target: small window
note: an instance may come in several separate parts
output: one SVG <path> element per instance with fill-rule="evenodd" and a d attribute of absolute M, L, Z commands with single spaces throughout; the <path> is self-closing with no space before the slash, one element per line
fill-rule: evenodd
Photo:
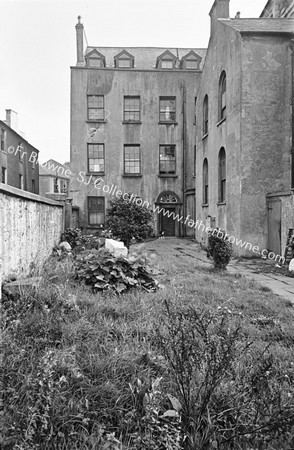
<path fill-rule="evenodd" d="M 219 202 L 223 204 L 226 200 L 226 155 L 225 150 L 223 147 L 220 149 L 219 156 Z"/>
<path fill-rule="evenodd" d="M 129 53 L 125 50 L 124 50 L 117 55 L 114 58 L 115 67 L 118 68 L 133 68 L 134 66 L 134 57 Z"/>
<path fill-rule="evenodd" d="M 117 61 L 117 67 L 122 68 L 128 68 L 132 67 L 131 59 L 127 58 L 119 58 Z"/>
<path fill-rule="evenodd" d="M 88 62 L 89 67 L 102 67 L 102 59 L 98 57 L 89 57 Z"/>
<path fill-rule="evenodd" d="M 62 181 L 61 186 L 61 192 L 68 195 L 68 191 L 69 183 L 68 181 Z"/>
<path fill-rule="evenodd" d="M 176 67 L 177 57 L 174 55 L 168 50 L 167 50 L 156 58 L 156 68 L 161 69 L 173 69 Z"/>
<path fill-rule="evenodd" d="M 104 96 L 102 95 L 88 95 L 87 98 L 88 118 L 88 120 L 92 120 L 103 121 L 104 119 Z"/>
<path fill-rule="evenodd" d="M 36 193 L 36 186 L 35 181 L 36 180 L 32 179 L 32 193 Z"/>
<path fill-rule="evenodd" d="M 126 121 L 140 121 L 140 97 L 138 96 L 125 96 L 124 99 L 124 115 L 123 120 Z"/>
<path fill-rule="evenodd" d="M 104 173 L 105 169 L 104 144 L 88 144 L 88 172 Z"/>
<path fill-rule="evenodd" d="M 138 145 L 125 145 L 124 148 L 124 174 L 140 174 L 141 172 L 140 150 L 140 146 Z"/>
<path fill-rule="evenodd" d="M 95 49 L 92 50 L 92 51 L 88 53 L 85 57 L 86 63 L 88 67 L 105 67 L 105 56 L 99 52 Z"/>
<path fill-rule="evenodd" d="M 208 162 L 206 158 L 205 157 L 203 164 L 203 204 L 206 205 L 208 204 L 209 198 L 209 186 L 208 181 L 209 183 L 208 174 Z"/>
<path fill-rule="evenodd" d="M 188 69 L 198 69 L 199 65 L 198 60 L 194 59 L 187 59 L 185 62 L 185 68 Z"/>
<path fill-rule="evenodd" d="M 6 149 L 6 130 L 2 128 L 0 130 L 1 137 L 0 135 L 0 147 L 2 151 L 5 151 Z"/>
<path fill-rule="evenodd" d="M 176 97 L 160 97 L 160 102 L 159 109 L 160 107 L 159 116 L 159 121 L 162 122 L 175 122 L 176 118 Z"/>
<path fill-rule="evenodd" d="M 7 182 L 7 169 L 4 167 L 2 167 L 1 182 L 6 184 Z"/>
<path fill-rule="evenodd" d="M 176 172 L 176 146 L 174 145 L 160 145 L 159 158 L 159 173 L 162 174 L 175 174 Z"/>
<path fill-rule="evenodd" d="M 24 188 L 23 175 L 21 174 L 19 174 L 19 189 L 22 189 L 23 191 Z"/>
<path fill-rule="evenodd" d="M 225 119 L 226 117 L 226 75 L 225 71 L 223 71 L 220 78 L 219 85 L 219 121 Z"/>
<path fill-rule="evenodd" d="M 209 96 L 205 95 L 203 103 L 203 135 L 206 135 L 208 132 L 208 97 Z"/>
<path fill-rule="evenodd" d="M 197 109 L 196 111 L 197 105 L 197 97 L 195 97 L 194 102 L 194 123 L 196 126 L 196 115 Z"/>
<path fill-rule="evenodd" d="M 164 60 L 164 58 L 161 62 L 161 68 L 164 69 L 172 69 L 174 66 L 174 61 L 172 60 Z"/>
<path fill-rule="evenodd" d="M 104 226 L 105 220 L 105 198 L 103 197 L 93 197 L 89 196 L 88 199 L 88 221 L 89 225 L 100 225 Z"/>

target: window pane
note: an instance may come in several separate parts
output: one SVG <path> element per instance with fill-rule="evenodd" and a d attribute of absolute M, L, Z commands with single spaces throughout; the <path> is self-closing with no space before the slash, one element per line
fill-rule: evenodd
<path fill-rule="evenodd" d="M 94 58 L 92 57 L 88 59 L 89 65 L 91 67 L 101 67 L 101 58 Z"/>
<path fill-rule="evenodd" d="M 175 146 L 160 146 L 160 173 L 175 173 L 176 169 L 175 150 Z"/>
<path fill-rule="evenodd" d="M 88 96 L 88 107 L 99 108 L 103 108 L 104 106 L 104 96 L 92 95 L 94 96 Z"/>
<path fill-rule="evenodd" d="M 198 60 L 186 60 L 186 68 L 189 69 L 197 69 L 198 67 Z"/>
<path fill-rule="evenodd" d="M 172 69 L 173 67 L 173 60 L 162 60 L 161 63 L 161 68 L 168 69 Z"/>
<path fill-rule="evenodd" d="M 140 147 L 138 146 L 125 146 L 124 151 L 124 169 L 126 174 L 139 174 L 140 172 Z"/>
<path fill-rule="evenodd" d="M 118 59 L 118 67 L 131 67 L 131 60 L 128 58 L 122 58 Z"/>
<path fill-rule="evenodd" d="M 88 168 L 89 172 L 104 172 L 105 168 L 104 153 L 104 144 L 88 144 Z"/>
<path fill-rule="evenodd" d="M 89 119 L 96 120 L 103 120 L 104 118 L 104 110 L 102 109 L 89 109 L 89 113 L 88 115 Z"/>
<path fill-rule="evenodd" d="M 174 98 L 160 98 L 160 115 L 159 120 L 164 122 L 167 121 L 175 121 L 176 119 L 176 99 Z"/>

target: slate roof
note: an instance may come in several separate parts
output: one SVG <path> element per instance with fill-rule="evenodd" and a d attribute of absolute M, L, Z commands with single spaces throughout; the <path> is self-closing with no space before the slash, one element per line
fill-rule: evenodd
<path fill-rule="evenodd" d="M 70 180 L 70 177 L 69 177 L 64 173 L 68 170 L 70 170 L 70 168 L 60 163 L 53 159 L 49 159 L 51 160 L 46 161 L 46 166 L 41 165 L 40 163 L 39 170 L 39 175 L 42 176 L 46 175 L 53 176 L 53 177 L 57 176 L 60 178 L 62 178 Z M 47 167 L 49 165 L 50 169 Z M 59 169 L 61 168 L 65 170 L 63 170 Z M 55 168 L 56 170 L 53 169 Z"/>
<path fill-rule="evenodd" d="M 261 18 L 239 19 L 218 19 L 221 23 L 232 28 L 241 33 L 294 33 L 294 18 Z"/>
<path fill-rule="evenodd" d="M 207 49 L 187 48 L 171 48 L 149 47 L 97 47 L 87 46 L 85 53 L 85 57 L 91 50 L 95 49 L 105 56 L 106 62 L 106 67 L 110 68 L 114 67 L 114 57 L 116 56 L 124 50 L 125 50 L 133 56 L 134 56 L 134 69 L 154 69 L 156 66 L 156 61 L 159 56 L 168 50 L 180 61 L 182 57 L 188 54 L 192 50 L 198 54 L 202 59 L 202 61 L 200 65 L 200 69 L 202 69 Z"/>

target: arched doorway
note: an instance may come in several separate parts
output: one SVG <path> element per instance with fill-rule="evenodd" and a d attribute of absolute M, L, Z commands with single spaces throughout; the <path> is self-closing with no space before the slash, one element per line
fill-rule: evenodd
<path fill-rule="evenodd" d="M 180 223 L 177 217 L 180 217 L 181 207 L 182 203 L 179 198 L 174 192 L 170 191 L 164 191 L 159 195 L 155 204 L 158 206 L 158 233 L 164 232 L 165 236 L 180 236 Z"/>

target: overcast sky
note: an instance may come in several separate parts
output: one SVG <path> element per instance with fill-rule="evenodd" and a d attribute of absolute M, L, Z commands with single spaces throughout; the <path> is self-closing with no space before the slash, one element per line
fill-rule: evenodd
<path fill-rule="evenodd" d="M 52 158 L 62 163 L 69 160 L 70 148 L 70 66 L 76 64 L 76 48 L 75 27 L 77 16 L 81 15 L 89 45 L 98 46 L 142 46 L 207 48 L 209 36 L 210 22 L 208 15 L 214 0 L 81 0 L 77 1 L 65 0 L 40 0 L 36 1 L 22 0 L 0 0 L 0 119 L 5 120 L 5 109 L 12 109 L 18 113 L 19 129 L 24 132 L 28 141 L 40 150 L 40 160 L 45 161 Z M 237 11 L 241 11 L 241 17 L 259 17 L 267 0 L 230 0 L 230 16 L 235 17 Z"/>

